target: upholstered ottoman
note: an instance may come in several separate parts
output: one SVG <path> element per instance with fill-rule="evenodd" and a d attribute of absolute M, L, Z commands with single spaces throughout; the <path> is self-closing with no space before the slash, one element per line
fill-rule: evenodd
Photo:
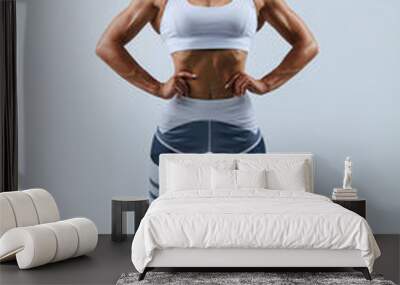
<path fill-rule="evenodd" d="M 16 258 L 18 265 L 20 269 L 26 269 L 83 255 L 95 249 L 97 242 L 98 234 L 96 226 L 91 220 L 84 218 L 77 218 L 61 221 L 60 220 L 58 208 L 53 198 L 50 193 L 43 189 L 30 189 L 30 190 L 0 193 L 0 262 Z"/>

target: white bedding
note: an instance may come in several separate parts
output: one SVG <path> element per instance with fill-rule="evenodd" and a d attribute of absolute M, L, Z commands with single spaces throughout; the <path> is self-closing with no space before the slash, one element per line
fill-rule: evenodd
<path fill-rule="evenodd" d="M 358 249 L 371 273 L 374 261 L 380 255 L 380 251 L 373 236 L 370 228 L 365 219 L 354 213 L 339 206 L 326 197 L 311 193 L 295 191 L 283 191 L 259 189 L 243 189 L 239 191 L 220 191 L 211 193 L 206 191 L 187 191 L 166 193 L 154 201 L 142 221 L 132 243 L 132 261 L 136 269 L 141 273 L 152 258 L 155 249 L 176 248 L 255 248 L 324 249 Z"/>

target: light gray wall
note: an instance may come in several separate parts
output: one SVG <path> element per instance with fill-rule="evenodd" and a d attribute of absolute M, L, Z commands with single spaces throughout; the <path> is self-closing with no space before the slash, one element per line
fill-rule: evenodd
<path fill-rule="evenodd" d="M 110 200 L 113 195 L 146 195 L 147 167 L 151 138 L 157 122 L 157 116 L 164 103 L 127 84 L 104 65 L 94 54 L 95 45 L 102 32 L 113 16 L 128 4 L 128 0 L 18 0 L 18 45 L 20 129 L 20 176 L 21 188 L 40 186 L 49 190 L 56 198 L 63 217 L 85 216 L 94 220 L 102 233 L 110 233 Z M 332 188 L 341 184 L 343 161 L 347 155 L 352 156 L 354 163 L 354 184 L 368 201 L 368 220 L 376 233 L 400 233 L 400 192 L 399 185 L 400 139 L 399 124 L 400 86 L 399 77 L 400 55 L 399 18 L 400 2 L 395 0 L 317 1 L 306 0 L 298 1 L 290 0 L 289 4 L 301 15 L 313 30 L 320 44 L 321 52 L 316 61 L 287 85 L 270 95 L 253 99 L 261 128 L 267 138 L 269 151 L 278 152 L 309 151 L 315 153 L 317 165 L 316 189 L 318 193 L 330 195 Z M 139 62 L 161 81 L 167 79 L 174 69 L 165 47 L 155 33 L 148 26 L 129 47 Z M 276 65 L 289 48 L 270 27 L 266 27 L 256 38 L 248 63 L 248 72 L 256 77 L 264 74 Z"/>

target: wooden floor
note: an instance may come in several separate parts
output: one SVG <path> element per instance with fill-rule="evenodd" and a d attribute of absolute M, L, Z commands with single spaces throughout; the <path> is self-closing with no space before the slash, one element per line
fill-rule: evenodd
<path fill-rule="evenodd" d="M 121 274 L 125 272 L 134 271 L 133 265 L 130 260 L 130 253 L 131 239 L 121 243 L 112 243 L 109 235 L 100 235 L 99 242 L 96 250 L 88 256 L 79 257 L 77 258 L 28 270 L 19 270 L 15 262 L 11 262 L 0 264 L 0 285 L 19 284 L 115 284 Z M 393 281 L 399 284 L 400 274 L 400 235 L 377 235 L 376 238 L 382 252 L 382 256 L 375 262 L 375 272 L 384 274 L 385 278 Z"/>

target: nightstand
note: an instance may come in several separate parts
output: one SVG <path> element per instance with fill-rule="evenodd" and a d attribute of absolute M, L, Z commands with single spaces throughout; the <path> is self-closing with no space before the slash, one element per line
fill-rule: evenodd
<path fill-rule="evenodd" d="M 366 201 L 365 199 L 347 200 L 338 200 L 332 199 L 333 202 L 340 205 L 345 208 L 356 213 L 361 216 L 361 217 L 366 218 Z"/>
<path fill-rule="evenodd" d="M 126 217 L 126 213 L 133 211 L 135 214 L 135 231 L 138 229 L 139 225 L 147 210 L 149 206 L 149 201 L 147 198 L 137 197 L 112 197 L 112 241 L 122 241 L 127 238 L 126 231 L 126 226 L 127 222 Z"/>

